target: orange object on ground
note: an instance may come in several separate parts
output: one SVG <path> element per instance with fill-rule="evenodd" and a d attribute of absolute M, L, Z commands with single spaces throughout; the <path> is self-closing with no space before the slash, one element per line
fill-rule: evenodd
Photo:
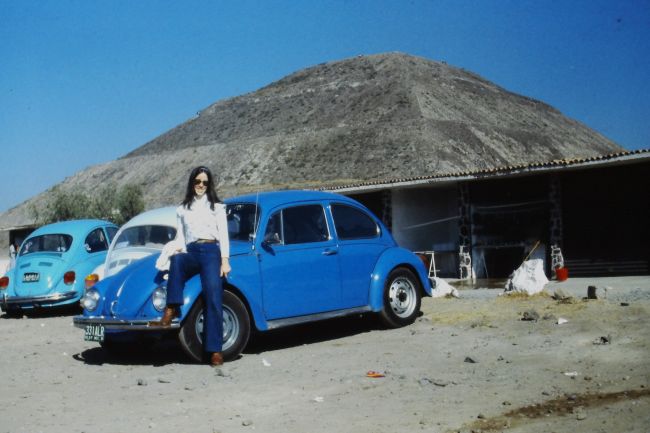
<path fill-rule="evenodd" d="M 381 373 L 374 371 L 369 371 L 366 373 L 366 377 L 374 378 L 378 378 L 385 377 L 385 375 Z"/>
<path fill-rule="evenodd" d="M 555 269 L 556 276 L 558 281 L 564 281 L 568 279 L 568 269 L 565 267 L 562 267 Z"/>

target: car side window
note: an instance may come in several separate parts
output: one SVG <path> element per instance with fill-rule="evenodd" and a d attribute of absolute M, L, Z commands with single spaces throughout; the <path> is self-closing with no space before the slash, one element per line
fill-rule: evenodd
<path fill-rule="evenodd" d="M 342 240 L 357 239 L 364 239 L 378 237 L 381 232 L 376 222 L 368 215 L 364 212 L 354 207 L 338 204 L 333 204 L 331 207 L 336 231 L 338 238 Z"/>
<path fill-rule="evenodd" d="M 264 240 L 271 244 L 286 244 L 284 245 L 318 242 L 321 242 L 329 239 L 329 232 L 323 207 L 320 205 L 306 205 L 287 208 L 273 214 L 269 220 L 265 234 Z"/>
<path fill-rule="evenodd" d="M 270 244 L 283 244 L 282 223 L 282 211 L 278 211 L 271 216 L 267 225 L 264 237 L 264 241 Z"/>
<path fill-rule="evenodd" d="M 302 243 L 321 242 L 329 239 L 327 224 L 323 207 L 319 205 L 305 205 L 287 208 L 282 211 L 284 242 L 286 244 L 295 244 Z"/>
<path fill-rule="evenodd" d="M 100 228 L 94 230 L 86 237 L 85 242 L 85 248 L 87 252 L 92 253 L 108 250 L 108 244 L 104 231 Z"/>
<path fill-rule="evenodd" d="M 110 243 L 113 239 L 118 229 L 115 227 L 110 226 L 105 228 L 107 233 L 108 238 L 108 242 L 110 245 Z"/>

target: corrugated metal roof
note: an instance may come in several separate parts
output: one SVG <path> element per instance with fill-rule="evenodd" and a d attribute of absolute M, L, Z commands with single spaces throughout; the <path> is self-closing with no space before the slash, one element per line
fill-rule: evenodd
<path fill-rule="evenodd" d="M 568 158 L 548 161 L 544 161 L 486 169 L 429 175 L 405 178 L 388 179 L 356 183 L 345 185 L 322 187 L 321 190 L 336 191 L 364 189 L 374 189 L 381 187 L 410 186 L 409 185 L 432 183 L 439 181 L 465 180 L 477 178 L 517 174 L 524 172 L 541 171 L 548 171 L 588 165 L 608 165 L 620 162 L 639 159 L 650 159 L 650 149 L 641 149 L 637 150 L 620 152 L 584 158 Z"/>

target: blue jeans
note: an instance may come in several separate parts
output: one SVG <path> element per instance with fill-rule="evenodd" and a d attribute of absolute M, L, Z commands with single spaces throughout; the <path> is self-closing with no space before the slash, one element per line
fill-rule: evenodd
<path fill-rule="evenodd" d="M 223 284 L 220 276 L 221 256 L 219 245 L 215 243 L 189 243 L 187 247 L 187 253 L 182 253 L 171 256 L 169 276 L 167 287 L 167 306 L 179 306 L 183 304 L 183 293 L 185 282 L 198 273 L 201 280 L 202 291 L 205 307 L 204 311 L 203 342 L 204 352 L 221 352 L 223 336 L 223 310 L 222 306 L 223 290 Z"/>

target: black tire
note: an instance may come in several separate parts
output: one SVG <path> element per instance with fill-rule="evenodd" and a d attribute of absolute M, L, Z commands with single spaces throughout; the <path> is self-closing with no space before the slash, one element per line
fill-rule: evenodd
<path fill-rule="evenodd" d="M 7 318 L 17 319 L 22 317 L 24 313 L 23 312 L 20 308 L 9 308 L 3 312 L 5 313 L 5 314 Z"/>
<path fill-rule="evenodd" d="M 222 353 L 225 360 L 232 360 L 242 353 L 248 342 L 251 330 L 250 317 L 246 308 L 242 301 L 230 291 L 225 290 L 223 294 L 223 308 L 224 336 Z M 179 340 L 184 351 L 193 360 L 199 362 L 205 361 L 205 354 L 203 349 L 202 336 L 204 303 L 203 298 L 199 296 L 179 331 Z"/>
<path fill-rule="evenodd" d="M 396 328 L 408 325 L 414 322 L 420 311 L 422 290 L 418 278 L 407 268 L 400 267 L 392 270 L 388 276 L 385 283 L 383 295 L 383 308 L 380 314 L 380 318 L 385 325 L 391 328 Z"/>

